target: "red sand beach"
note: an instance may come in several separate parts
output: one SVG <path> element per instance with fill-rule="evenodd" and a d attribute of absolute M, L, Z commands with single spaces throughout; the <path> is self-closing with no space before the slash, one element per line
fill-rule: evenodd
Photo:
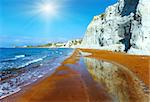
<path fill-rule="evenodd" d="M 80 63 L 81 56 L 79 55 L 79 51 L 91 53 L 93 54 L 85 57 L 99 59 L 103 59 L 111 61 L 122 65 L 128 68 L 134 73 L 136 74 L 139 79 L 143 80 L 146 85 L 150 87 L 149 78 L 149 63 L 150 57 L 146 56 L 136 56 L 113 52 L 96 50 L 82 49 L 78 49 L 76 50 L 75 50 L 74 54 L 64 61 L 61 66 L 59 66 L 53 74 L 43 80 L 40 81 L 23 89 L 25 91 L 22 91 L 14 95 L 8 97 L 2 100 L 2 102 L 110 102 L 114 100 L 110 94 L 109 94 L 107 89 L 100 83 L 95 80 L 87 70 L 85 65 L 82 63 Z M 131 99 L 134 102 L 141 102 L 137 100 L 141 98 L 137 95 L 134 93 L 134 97 L 130 97 L 127 99 Z M 132 91 L 132 88 L 128 87 L 126 88 L 130 91 Z M 131 80 L 130 77 L 127 77 L 126 80 Z M 133 82 L 130 86 L 135 86 Z M 147 96 L 143 95 L 146 99 L 147 101 Z"/>

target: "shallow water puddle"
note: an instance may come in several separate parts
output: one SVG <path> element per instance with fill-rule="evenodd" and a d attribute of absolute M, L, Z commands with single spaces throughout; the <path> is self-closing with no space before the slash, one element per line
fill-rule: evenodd
<path fill-rule="evenodd" d="M 99 101 L 103 100 L 107 101 L 111 99 L 112 101 L 119 102 L 134 102 L 132 101 L 141 102 L 148 102 L 148 90 L 145 85 L 145 84 L 140 81 L 137 76 L 133 73 L 127 68 L 122 66 L 123 65 L 114 64 L 107 61 L 94 59 L 92 58 L 84 57 L 82 58 L 81 58 L 79 62 L 74 65 L 68 65 L 75 70 L 79 71 L 86 87 L 90 102 L 91 101 Z M 142 83 L 142 85 L 140 84 Z"/>

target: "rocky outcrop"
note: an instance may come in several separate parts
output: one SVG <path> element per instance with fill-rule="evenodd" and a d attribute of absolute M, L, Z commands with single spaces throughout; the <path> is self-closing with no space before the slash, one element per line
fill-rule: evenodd
<path fill-rule="evenodd" d="M 105 12 L 105 13 L 102 14 L 94 17 L 92 21 L 89 25 L 88 27 L 85 35 L 82 42 L 81 47 L 86 48 L 92 48 L 109 50 L 116 51 L 124 51 L 129 53 L 138 54 L 150 55 L 150 5 L 149 7 L 150 1 L 148 0 L 120 0 L 115 4 L 113 5 L 108 7 Z"/>
<path fill-rule="evenodd" d="M 82 39 L 77 39 L 69 41 L 65 44 L 65 47 L 70 48 L 77 48 L 81 45 Z"/>

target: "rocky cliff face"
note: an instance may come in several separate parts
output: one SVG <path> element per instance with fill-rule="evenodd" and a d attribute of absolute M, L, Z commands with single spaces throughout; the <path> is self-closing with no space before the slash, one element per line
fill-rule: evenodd
<path fill-rule="evenodd" d="M 66 43 L 65 46 L 67 48 L 77 48 L 81 45 L 82 39 L 74 39 L 76 40 L 71 40 Z"/>
<path fill-rule="evenodd" d="M 150 1 L 148 0 L 120 0 L 115 4 L 113 5 L 108 7 L 105 12 L 105 13 L 102 14 L 94 17 L 92 21 L 89 25 L 88 27 L 85 35 L 82 42 L 81 47 L 91 48 L 102 49 L 117 51 L 125 51 L 129 53 L 138 54 L 150 55 L 150 5 Z"/>

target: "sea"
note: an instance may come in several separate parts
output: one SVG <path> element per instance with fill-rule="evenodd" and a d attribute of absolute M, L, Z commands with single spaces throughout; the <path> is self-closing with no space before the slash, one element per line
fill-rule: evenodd
<path fill-rule="evenodd" d="M 48 74 L 48 75 L 53 71 L 59 66 L 60 66 L 63 61 L 73 53 L 73 49 L 61 48 L 0 48 L 0 99 L 17 92 L 21 90 L 22 87 L 30 84 L 36 81 L 44 76 Z"/>

